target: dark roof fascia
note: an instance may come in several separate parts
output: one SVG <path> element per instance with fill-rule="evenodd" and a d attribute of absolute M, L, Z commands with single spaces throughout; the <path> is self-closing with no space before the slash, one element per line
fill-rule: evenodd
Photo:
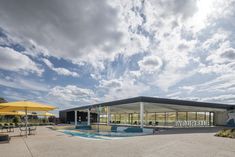
<path fill-rule="evenodd" d="M 90 105 L 83 106 L 69 109 L 63 110 L 61 112 L 67 111 L 71 111 L 85 109 L 98 107 L 109 106 L 119 105 L 133 103 L 139 102 L 158 103 L 176 105 L 188 106 L 201 107 L 208 107 L 212 108 L 225 109 L 229 110 L 231 109 L 235 109 L 235 105 L 233 105 L 214 103 L 202 102 L 183 100 L 174 99 L 160 98 L 152 97 L 148 97 L 140 96 L 142 97 L 137 97 L 125 99 L 112 101 L 108 102 L 101 103 Z"/>

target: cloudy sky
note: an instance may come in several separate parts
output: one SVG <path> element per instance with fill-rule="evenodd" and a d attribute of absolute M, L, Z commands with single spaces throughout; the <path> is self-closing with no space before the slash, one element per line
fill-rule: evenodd
<path fill-rule="evenodd" d="M 234 104 L 235 100 L 235 0 L 229 0 L 224 1 L 218 0 L 139 0 L 134 1 L 116 0 L 109 1 L 103 0 L 68 0 L 64 1 L 54 0 L 0 0 L 0 96 L 5 98 L 9 101 L 20 100 L 29 100 L 42 102 L 55 105 L 62 109 L 99 102 L 138 96 L 150 96 L 181 99 Z"/>

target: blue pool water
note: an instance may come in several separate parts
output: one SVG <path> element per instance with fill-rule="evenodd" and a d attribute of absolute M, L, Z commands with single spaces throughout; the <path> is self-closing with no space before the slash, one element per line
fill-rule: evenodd
<path fill-rule="evenodd" d="M 95 139 L 99 139 L 97 140 L 101 139 L 106 140 L 114 139 L 118 139 L 126 137 L 140 136 L 147 135 L 151 134 L 149 132 L 147 133 L 144 132 L 140 133 L 134 133 L 118 132 L 93 132 L 82 130 L 61 130 L 61 132 L 62 132 L 69 135 L 76 136 L 84 138 Z"/>

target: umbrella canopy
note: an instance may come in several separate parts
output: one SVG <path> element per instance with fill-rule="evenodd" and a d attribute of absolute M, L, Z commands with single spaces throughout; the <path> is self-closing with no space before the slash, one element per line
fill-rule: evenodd
<path fill-rule="evenodd" d="M 42 104 L 34 102 L 26 101 L 20 101 L 16 102 L 2 103 L 0 103 L 0 112 L 15 111 L 20 111 L 24 110 L 25 112 L 25 120 L 26 132 L 26 136 L 27 138 L 28 126 L 27 127 L 28 120 L 28 111 L 46 111 L 53 110 L 57 107 Z"/>
<path fill-rule="evenodd" d="M 42 104 L 34 102 L 26 101 L 20 101 L 16 102 L 2 103 L 0 103 L 0 112 L 15 111 L 21 111 L 25 110 L 30 111 L 46 111 L 53 110 L 57 107 Z"/>
<path fill-rule="evenodd" d="M 54 116 L 56 115 L 48 112 L 44 112 L 46 113 L 38 114 L 38 116 L 44 116 L 47 117 Z"/>
<path fill-rule="evenodd" d="M 11 115 L 20 116 L 24 116 L 25 114 L 26 113 L 21 111 L 17 111 L 15 112 L 0 112 L 0 115 Z"/>

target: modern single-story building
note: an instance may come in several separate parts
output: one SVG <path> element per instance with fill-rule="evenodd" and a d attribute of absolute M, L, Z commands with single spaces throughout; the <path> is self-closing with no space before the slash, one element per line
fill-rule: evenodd
<path fill-rule="evenodd" d="M 172 99 L 149 97 L 137 97 L 101 103 L 73 108 L 60 111 L 59 114 L 61 122 L 66 123 L 75 124 L 75 126 L 81 124 L 85 124 L 90 125 L 93 123 L 105 124 L 110 125 L 129 125 L 138 126 L 142 128 L 145 127 L 163 126 L 164 127 L 190 127 L 213 126 L 235 126 L 235 105 L 224 104 L 203 102 L 191 101 Z"/>

